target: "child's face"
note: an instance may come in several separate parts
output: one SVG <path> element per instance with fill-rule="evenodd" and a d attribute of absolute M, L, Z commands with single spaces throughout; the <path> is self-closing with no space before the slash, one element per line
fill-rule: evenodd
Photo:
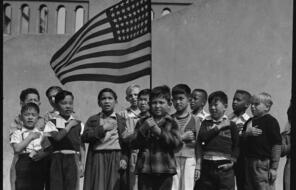
<path fill-rule="evenodd" d="M 169 106 L 168 102 L 165 98 L 159 97 L 158 98 L 154 98 L 151 102 L 151 110 L 152 114 L 156 117 L 161 117 L 165 116 L 168 112 L 169 110 Z"/>
<path fill-rule="evenodd" d="M 192 93 L 190 101 L 190 106 L 192 110 L 198 110 L 199 108 L 204 106 L 205 104 L 203 93 L 196 91 Z"/>
<path fill-rule="evenodd" d="M 21 112 L 21 117 L 25 127 L 29 129 L 33 129 L 38 119 L 39 114 L 38 114 L 37 110 L 33 108 L 28 108 L 30 109 L 26 110 L 22 113 Z"/>
<path fill-rule="evenodd" d="M 138 97 L 138 107 L 141 112 L 144 113 L 148 111 L 149 111 L 149 95 L 142 95 Z"/>
<path fill-rule="evenodd" d="M 240 93 L 235 93 L 232 104 L 233 111 L 236 113 L 238 113 L 244 111 L 248 108 L 248 102 L 246 97 L 244 97 L 246 96 Z"/>
<path fill-rule="evenodd" d="M 129 92 L 126 97 L 126 100 L 130 103 L 132 107 L 137 107 L 137 101 L 139 92 L 139 88 L 132 88 Z"/>
<path fill-rule="evenodd" d="M 113 112 L 115 107 L 116 101 L 112 93 L 108 92 L 103 92 L 101 96 L 99 101 L 99 105 L 102 109 L 103 112 L 109 113 Z"/>
<path fill-rule="evenodd" d="M 56 107 L 55 102 L 54 104 L 55 98 L 55 97 L 59 91 L 55 89 L 54 89 L 50 91 L 49 94 L 49 95 L 48 99 L 50 104 L 54 109 Z"/>
<path fill-rule="evenodd" d="M 189 102 L 189 98 L 184 94 L 177 94 L 173 96 L 173 102 L 174 108 L 175 108 L 177 112 L 181 112 L 186 110 L 188 106 Z"/>
<path fill-rule="evenodd" d="M 265 115 L 267 112 L 268 114 L 269 108 L 263 103 L 265 102 L 261 101 L 257 98 L 253 98 L 251 102 L 251 111 L 253 115 L 254 116 L 259 117 Z"/>
<path fill-rule="evenodd" d="M 67 117 L 69 117 L 73 112 L 73 100 L 72 96 L 68 95 L 63 99 L 64 100 L 59 101 L 57 106 L 58 108 L 59 113 L 60 111 L 60 115 Z"/>
<path fill-rule="evenodd" d="M 34 103 L 39 106 L 40 105 L 40 101 L 37 94 L 31 93 L 27 95 L 25 100 L 24 100 L 23 104 L 32 103 Z"/>
<path fill-rule="evenodd" d="M 216 120 L 219 120 L 224 114 L 226 110 L 227 106 L 228 105 L 223 104 L 220 100 L 214 100 L 216 99 L 212 100 L 212 102 L 210 102 L 209 107 L 209 111 L 211 115 L 212 118 Z"/>

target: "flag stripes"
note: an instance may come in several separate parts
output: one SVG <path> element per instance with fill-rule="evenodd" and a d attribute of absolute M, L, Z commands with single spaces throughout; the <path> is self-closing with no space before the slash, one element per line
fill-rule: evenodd
<path fill-rule="evenodd" d="M 54 54 L 51 60 L 50 64 L 57 76 L 63 84 L 67 82 L 76 81 L 102 81 L 118 83 L 126 82 L 142 76 L 151 74 L 151 39 L 150 0 L 124 0 L 105 10 L 94 17 L 77 31 L 66 43 L 63 47 Z"/>

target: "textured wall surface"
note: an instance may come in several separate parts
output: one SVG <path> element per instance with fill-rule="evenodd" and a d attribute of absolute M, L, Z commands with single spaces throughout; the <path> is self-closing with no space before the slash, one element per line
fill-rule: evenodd
<path fill-rule="evenodd" d="M 286 122 L 286 110 L 289 103 L 291 87 L 292 10 L 292 0 L 208 0 L 199 2 L 187 9 L 164 17 L 157 21 L 153 22 L 152 40 L 153 62 L 152 74 L 153 80 L 153 86 L 164 84 L 171 86 L 183 82 L 187 83 L 193 88 L 204 88 L 209 92 L 216 90 L 224 90 L 229 96 L 229 105 L 236 89 L 246 89 L 253 93 L 264 91 L 268 92 L 272 95 L 274 102 L 271 112 L 279 121 L 282 128 Z M 6 38 L 3 51 L 4 87 L 3 139 L 4 161 L 3 189 L 9 190 L 9 169 L 13 153 L 8 141 L 8 126 L 20 110 L 19 95 L 22 89 L 29 87 L 36 87 L 41 93 L 41 112 L 44 113 L 50 109 L 49 105 L 45 96 L 45 90 L 51 85 L 61 85 L 48 64 L 53 53 L 70 37 L 55 35 L 24 35 L 16 38 Z M 144 77 L 126 84 L 118 85 L 95 82 L 80 82 L 70 83 L 63 87 L 73 92 L 75 96 L 75 110 L 84 122 L 91 115 L 99 111 L 97 104 L 97 94 L 100 89 L 106 87 L 112 87 L 119 95 L 117 110 L 121 110 L 128 105 L 125 101 L 125 88 L 132 83 L 138 83 L 144 88 L 149 87 L 149 77 Z M 277 189 L 281 190 L 283 165 L 284 159 L 281 159 L 279 174 L 277 182 Z M 95 15 L 94 10 L 97 4 L 90 6 L 90 16 Z M 107 7 L 109 2 L 102 5 Z"/>

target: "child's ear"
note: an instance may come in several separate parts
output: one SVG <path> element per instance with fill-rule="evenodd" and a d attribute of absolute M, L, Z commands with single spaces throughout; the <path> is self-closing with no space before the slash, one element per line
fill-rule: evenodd
<path fill-rule="evenodd" d="M 22 101 L 20 101 L 20 105 L 21 107 L 24 106 L 24 102 Z"/>

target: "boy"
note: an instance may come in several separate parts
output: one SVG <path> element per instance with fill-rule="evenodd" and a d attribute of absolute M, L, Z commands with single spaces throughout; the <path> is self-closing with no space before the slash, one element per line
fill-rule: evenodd
<path fill-rule="evenodd" d="M 166 86 L 159 86 L 152 89 L 150 96 L 150 108 L 152 117 L 145 118 L 138 121 L 133 137 L 130 141 L 132 147 L 139 149 L 138 157 L 136 167 L 136 172 L 138 175 L 138 189 L 143 190 L 171 190 L 173 177 L 176 173 L 176 162 L 174 152 L 178 151 L 182 146 L 182 141 L 178 133 L 178 125 L 168 114 L 170 103 L 170 89 Z"/>
<path fill-rule="evenodd" d="M 140 91 L 138 97 L 138 107 L 140 111 L 140 118 L 145 118 L 150 116 L 150 112 L 149 99 L 151 91 L 150 89 L 144 89 Z"/>
<path fill-rule="evenodd" d="M 269 112 L 273 103 L 271 97 L 268 93 L 263 92 L 259 94 L 252 96 L 251 103 L 251 110 L 253 117 L 247 121 L 244 127 L 243 132 L 243 136 L 245 140 L 245 190 L 269 190 L 274 188 L 274 183 L 276 179 L 277 171 L 278 166 L 281 152 L 281 141 L 280 128 L 278 122 L 274 117 L 269 114 Z"/>
<path fill-rule="evenodd" d="M 173 105 L 176 111 L 172 116 L 178 124 L 179 129 L 179 133 L 183 142 L 183 146 L 181 150 L 175 154 L 177 163 L 177 174 L 173 178 L 173 190 L 182 190 L 191 189 L 193 190 L 195 182 L 194 178 L 195 176 L 195 172 L 196 170 L 197 179 L 199 178 L 200 170 L 200 157 L 201 153 L 199 144 L 196 144 L 196 140 L 200 127 L 200 120 L 196 117 L 191 114 L 188 109 L 189 105 L 189 101 L 191 90 L 186 84 L 178 84 L 172 88 Z"/>
<path fill-rule="evenodd" d="M 26 104 L 29 103 L 35 103 L 38 107 L 40 104 L 40 96 L 38 90 L 34 88 L 28 88 L 23 90 L 22 90 L 20 94 L 20 103 L 21 107 Z M 21 118 L 21 114 L 18 114 L 10 125 L 9 130 L 9 132 L 10 138 L 14 131 L 22 129 L 23 126 L 23 122 Z M 11 190 L 14 190 L 15 188 L 15 164 L 18 158 L 18 155 L 16 154 L 15 153 L 13 159 L 12 164 L 10 170 L 10 176 Z M 43 129 L 44 127 L 44 121 L 42 117 L 38 115 L 38 121 L 35 125 L 35 127 L 39 129 Z M 45 156 L 47 155 L 37 154 L 40 156 Z"/>
<path fill-rule="evenodd" d="M 204 109 L 205 104 L 206 106 L 207 98 L 207 92 L 203 89 L 194 89 L 192 92 L 190 101 L 190 105 L 192 112 L 192 114 L 199 118 L 202 121 L 209 115 Z"/>
<path fill-rule="evenodd" d="M 140 115 L 140 111 L 137 104 L 138 96 L 140 90 L 140 86 L 138 85 L 130 85 L 126 90 L 126 100 L 131 104 L 129 105 L 131 106 L 118 114 L 126 119 L 127 131 L 129 133 L 133 133 L 135 127 Z M 130 166 L 128 171 L 129 175 L 129 184 L 131 189 L 133 190 L 137 190 L 137 176 L 134 174 L 135 170 L 136 158 L 137 154 L 137 150 L 133 150 L 130 154 L 129 166 Z"/>
<path fill-rule="evenodd" d="M 21 113 L 20 117 L 23 124 L 21 129 L 17 129 L 11 134 L 10 138 L 10 142 L 15 152 L 18 156 L 15 167 L 16 174 L 15 187 L 16 190 L 27 189 L 43 190 L 45 183 L 45 168 L 46 164 L 43 159 L 39 156 L 40 152 L 43 148 L 41 145 L 41 141 L 43 137 L 42 132 L 34 126 L 38 122 L 39 111 L 39 107 L 34 103 L 29 103 L 22 106 Z"/>
<path fill-rule="evenodd" d="M 58 114 L 57 108 L 54 102 L 55 100 L 55 98 L 56 94 L 62 91 L 62 88 L 58 86 L 53 86 L 49 87 L 46 91 L 46 97 L 47 97 L 49 102 L 53 109 L 53 110 L 50 111 L 45 114 L 45 116 L 44 116 L 46 121 L 47 121 L 54 118 L 54 117 L 58 116 L 59 112 Z"/>
<path fill-rule="evenodd" d="M 72 116 L 73 110 L 73 105 L 74 97 L 72 93 L 68 91 L 63 90 L 55 96 L 55 102 L 59 115 L 47 122 L 44 130 L 45 135 L 48 137 L 52 145 L 52 149 L 50 175 L 50 190 L 79 190 L 79 176 L 82 177 L 85 158 L 85 149 L 84 145 L 81 141 L 81 135 L 83 131 L 84 127 L 83 123 L 79 121 Z"/>
<path fill-rule="evenodd" d="M 209 99 L 208 98 L 210 116 L 209 116 L 202 122 L 200 130 L 198 137 L 202 144 L 203 156 L 202 160 L 201 175 L 200 179 L 198 183 L 198 190 L 214 190 L 218 189 L 233 190 L 234 188 L 234 175 L 232 167 L 234 163 L 235 163 L 239 153 L 239 149 L 238 145 L 239 139 L 238 130 L 233 122 L 230 122 L 225 114 L 227 107 L 227 95 L 222 91 L 217 91 L 210 94 Z"/>
<path fill-rule="evenodd" d="M 243 126 L 248 119 L 250 118 L 246 111 L 248 108 L 250 104 L 250 100 L 251 96 L 250 93 L 244 90 L 236 90 L 235 94 L 234 95 L 232 104 L 233 112 L 228 116 L 230 120 L 231 121 L 235 123 L 239 131 L 239 135 L 241 136 Z M 235 171 L 237 190 L 242 190 L 244 189 L 244 185 L 243 183 L 245 178 L 244 175 L 244 170 L 245 172 L 244 165 L 244 159 L 243 140 L 241 137 L 239 145 L 240 149 L 240 153 L 234 168 L 236 170 Z"/>

